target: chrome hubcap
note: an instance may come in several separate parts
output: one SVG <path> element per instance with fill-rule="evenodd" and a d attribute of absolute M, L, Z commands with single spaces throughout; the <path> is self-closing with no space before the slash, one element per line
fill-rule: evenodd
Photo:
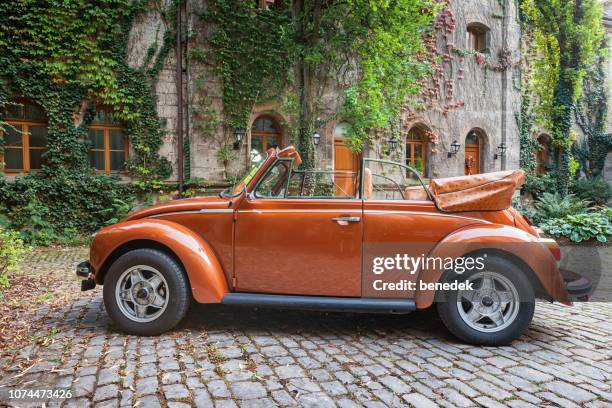
<path fill-rule="evenodd" d="M 467 281 L 473 283 L 474 290 L 459 291 L 457 299 L 457 306 L 460 316 L 467 325 L 480 332 L 498 332 L 509 326 L 517 317 L 520 305 L 518 293 L 511 281 L 501 274 L 496 272 L 479 272 L 469 277 Z"/>
<path fill-rule="evenodd" d="M 116 287 L 116 297 L 117 303 L 122 313 L 131 320 L 138 322 L 150 322 L 160 316 L 165 310 L 168 304 L 168 286 L 166 280 L 160 272 L 154 268 L 144 265 L 137 265 L 123 272 L 118 281 Z"/>

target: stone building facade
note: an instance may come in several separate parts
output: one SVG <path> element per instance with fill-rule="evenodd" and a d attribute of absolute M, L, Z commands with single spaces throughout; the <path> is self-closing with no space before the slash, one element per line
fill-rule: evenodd
<path fill-rule="evenodd" d="M 437 35 L 436 47 L 441 54 L 452 56 L 442 64 L 437 102 L 423 111 L 406 110 L 402 116 L 396 149 L 389 152 L 387 140 L 364 148 L 363 157 L 384 158 L 405 162 L 422 171 L 426 177 L 442 177 L 519 168 L 519 133 L 515 117 L 520 107 L 519 71 L 520 29 L 515 2 L 492 0 L 462 0 L 450 2 L 448 19 L 453 20 L 454 30 Z M 249 166 L 254 152 L 273 145 L 287 146 L 294 143 L 286 129 L 296 119 L 282 110 L 282 103 L 274 101 L 256 105 L 251 113 L 245 138 L 235 152 L 236 159 L 229 163 L 222 163 L 217 154 L 220 147 L 234 143 L 234 131 L 210 118 L 223 116 L 222 85 L 205 62 L 199 64 L 186 59 L 183 88 L 184 123 L 188 140 L 188 177 L 222 183 L 228 175 L 240 173 Z M 177 115 L 176 58 L 172 53 L 167 59 L 156 87 L 159 114 L 165 121 L 167 136 L 161 153 L 171 159 L 174 169 L 172 179 L 176 180 L 177 147 L 176 132 Z M 328 121 L 318 129 L 321 139 L 315 151 L 316 167 L 323 169 L 349 170 L 359 158 L 345 147 L 342 138 L 346 136 L 346 125 L 341 118 Z M 161 43 L 165 24 L 161 14 L 153 12 L 138 19 L 131 32 L 129 46 L 130 63 L 137 67 L 144 60 L 146 51 L 153 42 Z M 206 38 L 211 30 L 198 17 L 206 6 L 205 0 L 188 0 L 185 13 L 189 32 L 199 33 L 188 38 L 185 51 L 206 46 Z M 342 104 L 342 93 L 333 86 L 325 91 L 322 104 L 329 113 L 335 112 Z M 499 61 L 503 54 L 509 63 L 501 70 Z M 499 154 L 502 143 L 506 147 L 505 154 Z M 208 116 L 202 114 L 201 106 L 206 106 Z"/>
<path fill-rule="evenodd" d="M 610 94 L 612 91 L 612 86 L 609 85 L 612 78 L 612 0 L 604 0 L 604 14 L 603 21 L 606 32 L 606 41 L 609 50 L 607 58 L 608 58 L 607 62 L 606 73 L 608 88 L 608 100 L 610 100 Z M 609 151 L 604 166 L 604 177 L 612 188 L 612 151 Z M 607 133 L 612 135 L 612 108 L 609 107 L 607 121 Z"/>

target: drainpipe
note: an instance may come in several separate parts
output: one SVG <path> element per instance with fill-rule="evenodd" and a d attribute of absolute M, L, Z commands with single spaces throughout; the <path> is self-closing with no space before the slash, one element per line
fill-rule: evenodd
<path fill-rule="evenodd" d="M 508 146 L 506 142 L 507 136 L 507 82 L 508 84 L 507 72 L 509 68 L 508 67 L 501 72 L 501 124 L 501 143 Z M 503 6 L 502 31 L 502 46 L 504 50 L 508 48 L 508 8 L 509 6 L 507 1 L 502 2 Z M 506 155 L 504 154 L 501 158 L 501 170 L 506 170 Z"/>
<path fill-rule="evenodd" d="M 177 162 L 178 172 L 178 191 L 179 197 L 182 197 L 184 188 L 184 149 L 183 126 L 183 69 L 182 40 L 181 3 L 178 0 L 176 11 L 176 78 L 177 100 L 177 125 L 176 129 L 177 137 L 177 152 L 178 158 Z"/>

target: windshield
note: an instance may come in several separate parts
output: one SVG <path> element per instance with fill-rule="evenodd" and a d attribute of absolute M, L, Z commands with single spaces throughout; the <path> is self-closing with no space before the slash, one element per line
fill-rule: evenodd
<path fill-rule="evenodd" d="M 251 180 L 263 165 L 265 162 L 265 160 L 260 160 L 262 161 L 252 162 L 251 168 L 250 168 L 240 182 L 231 187 L 225 190 L 221 194 L 221 196 L 226 197 L 232 197 L 240 194 L 244 188 Z"/>

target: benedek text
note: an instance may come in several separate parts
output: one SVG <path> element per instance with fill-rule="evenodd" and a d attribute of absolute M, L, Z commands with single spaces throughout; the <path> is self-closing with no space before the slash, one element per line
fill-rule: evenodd
<path fill-rule="evenodd" d="M 379 291 L 383 291 L 387 290 L 394 291 L 413 291 L 417 289 L 417 283 L 419 290 L 445 291 L 468 290 L 473 290 L 473 282 L 460 282 L 456 281 L 450 282 L 426 282 L 422 281 L 414 282 L 415 281 L 402 280 L 395 282 L 384 282 L 381 280 L 375 280 L 373 283 L 374 290 Z"/>

